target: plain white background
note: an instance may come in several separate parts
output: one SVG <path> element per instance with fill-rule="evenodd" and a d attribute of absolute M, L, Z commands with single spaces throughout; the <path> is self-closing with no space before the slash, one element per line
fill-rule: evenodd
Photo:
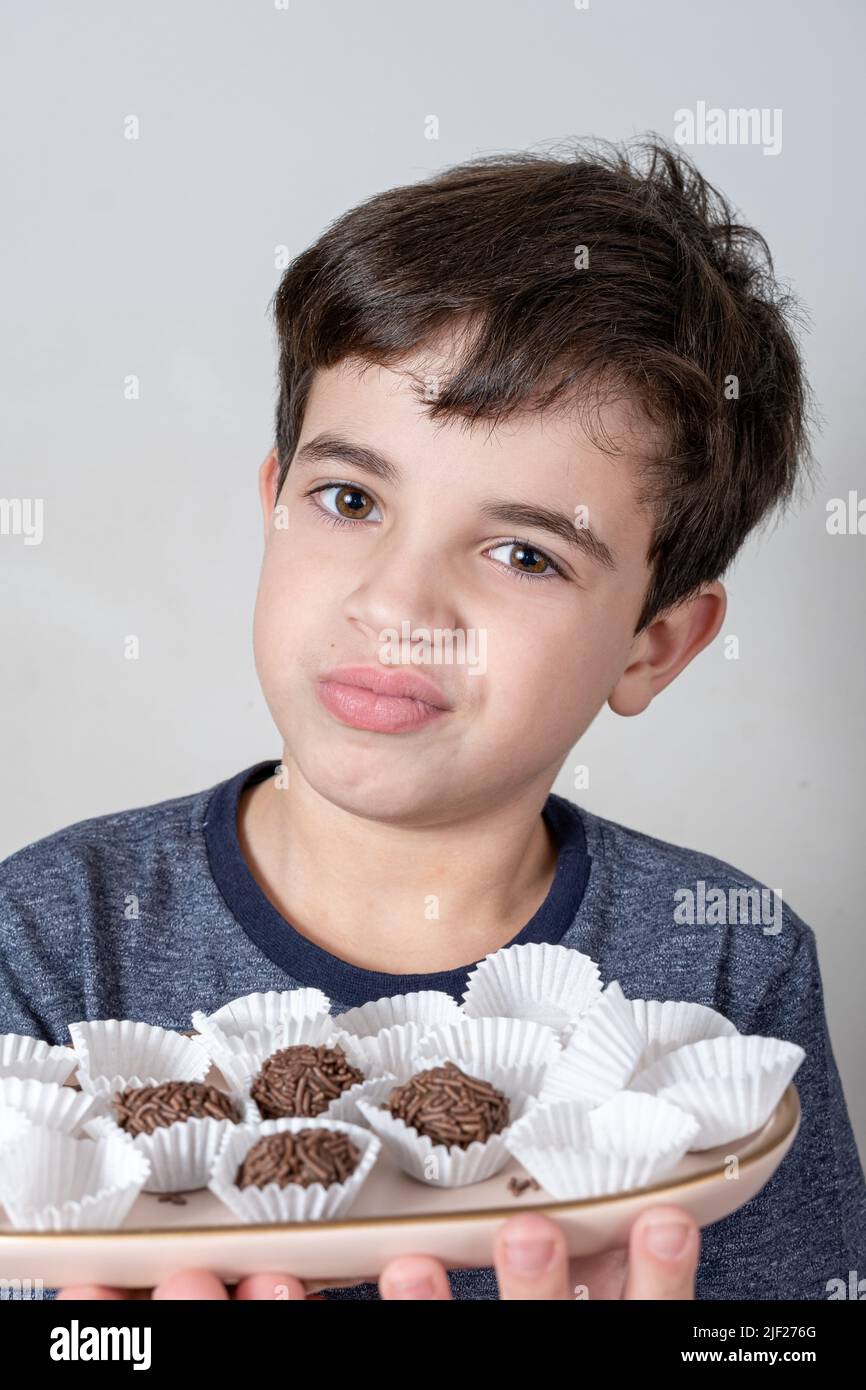
<path fill-rule="evenodd" d="M 3 163 L 2 496 L 44 498 L 46 531 L 39 547 L 0 535 L 3 588 L 2 855 L 76 820 L 195 791 L 281 749 L 252 668 L 251 618 L 262 543 L 255 473 L 270 444 L 276 372 L 267 305 L 279 279 L 274 248 L 300 252 L 331 219 L 362 198 L 471 156 L 595 134 L 617 140 L 652 130 L 672 138 L 677 109 L 707 106 L 782 109 L 782 149 L 775 157 L 748 143 L 691 148 L 702 169 L 769 240 L 779 270 L 809 310 L 806 362 L 826 424 L 817 444 L 821 483 L 797 510 L 750 541 L 727 581 L 730 603 L 722 634 L 640 718 L 622 720 L 605 709 L 567 762 L 554 788 L 598 812 L 660 838 L 715 854 L 777 889 L 817 933 L 831 1033 L 861 1151 L 866 1145 L 861 887 L 866 537 L 827 535 L 826 502 L 864 485 L 862 454 L 862 8 L 854 2 L 595 0 L 583 11 L 567 0 L 328 1 L 236 1 L 29 3 L 4 5 L 0 133 Z M 123 637 L 140 635 L 141 660 L 123 660 Z M 590 789 L 574 792 L 573 766 L 590 766 Z M 127 373 L 141 377 L 140 401 L 123 399 Z M 141 121 L 138 141 L 122 137 L 129 114 Z M 724 658 L 726 635 L 739 638 L 739 660 Z M 428 116 L 438 117 L 439 139 L 424 138 Z"/>

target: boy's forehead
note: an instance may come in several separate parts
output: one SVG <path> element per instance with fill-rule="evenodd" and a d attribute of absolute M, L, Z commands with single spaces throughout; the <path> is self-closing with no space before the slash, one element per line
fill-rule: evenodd
<path fill-rule="evenodd" d="M 510 459 L 551 469 L 566 468 L 578 479 L 594 463 L 612 465 L 619 476 L 630 474 L 657 444 L 651 427 L 634 402 L 623 396 L 593 410 L 590 426 L 584 409 L 577 403 L 543 411 L 527 407 L 499 421 L 483 418 L 473 422 L 458 416 L 433 420 L 429 408 L 439 377 L 427 357 L 387 367 L 353 358 L 316 371 L 307 398 L 300 442 L 323 430 L 350 430 L 376 446 L 398 448 L 402 439 L 413 444 L 412 454 L 400 460 L 408 470 L 416 453 L 434 452 L 442 462 L 475 460 L 482 467 L 486 459 L 506 468 Z"/>
<path fill-rule="evenodd" d="M 351 357 L 314 373 L 307 400 L 298 448 L 323 435 L 343 438 L 376 450 L 395 463 L 397 472 L 411 482 L 418 472 L 428 481 L 434 468 L 438 479 L 466 491 L 482 486 L 487 495 L 495 483 L 497 492 L 567 505 L 569 511 L 581 506 L 593 506 L 609 528 L 643 544 L 652 532 L 652 516 L 637 503 L 640 463 L 657 444 L 651 427 L 637 405 L 626 397 L 612 399 L 592 413 L 590 426 L 579 404 L 542 411 L 526 408 L 499 422 L 486 418 L 473 422 L 457 416 L 433 421 L 424 398 L 432 380 L 435 389 L 440 361 L 428 354 L 388 367 Z"/>

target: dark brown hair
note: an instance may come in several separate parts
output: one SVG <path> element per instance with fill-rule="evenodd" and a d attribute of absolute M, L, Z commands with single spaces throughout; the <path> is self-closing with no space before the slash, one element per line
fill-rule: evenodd
<path fill-rule="evenodd" d="M 428 405 L 431 418 L 504 419 L 514 411 L 593 403 L 593 420 L 605 399 L 631 398 L 643 409 L 656 444 L 640 461 L 639 502 L 652 508 L 654 533 L 647 559 L 652 575 L 636 630 L 724 573 L 748 535 L 778 503 L 787 503 L 810 460 L 807 423 L 810 395 L 792 329 L 797 303 L 777 282 L 769 249 L 760 232 L 736 222 L 731 206 L 684 154 L 655 137 L 628 147 L 599 142 L 570 146 L 564 155 L 528 152 L 480 157 L 413 184 L 381 192 L 341 216 L 286 269 L 272 303 L 280 356 L 275 438 L 281 490 L 299 437 L 313 373 L 350 356 L 391 367 L 461 322 L 471 325 L 446 379 Z M 612 442 L 589 431 L 599 447 L 616 451 Z"/>

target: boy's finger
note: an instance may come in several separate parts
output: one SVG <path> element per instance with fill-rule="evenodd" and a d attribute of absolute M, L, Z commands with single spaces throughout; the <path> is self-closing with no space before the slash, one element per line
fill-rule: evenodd
<path fill-rule="evenodd" d="M 152 1295 L 153 1300 L 229 1300 L 229 1293 L 222 1281 L 208 1270 L 183 1270 L 171 1274 L 154 1288 Z"/>
<path fill-rule="evenodd" d="M 569 1281 L 570 1295 L 575 1301 L 618 1301 L 623 1298 L 628 1266 L 628 1251 L 626 1247 L 619 1247 L 588 1256 L 573 1257 L 569 1262 Z"/>
<path fill-rule="evenodd" d="M 556 1223 L 542 1214 L 526 1212 L 507 1219 L 494 1238 L 494 1260 L 500 1300 L 564 1300 L 572 1297 L 569 1281 L 569 1264 L 565 1234 Z"/>
<path fill-rule="evenodd" d="M 629 1248 L 629 1265 L 624 1294 L 625 1300 L 693 1300 L 695 1296 L 695 1280 L 700 1251 L 700 1228 L 690 1213 L 676 1206 L 662 1206 L 643 1213 L 635 1222 L 630 1233 Z"/>
<path fill-rule="evenodd" d="M 246 1276 L 238 1281 L 232 1297 L 237 1300 L 304 1301 L 307 1296 L 307 1291 L 302 1281 L 292 1275 L 275 1273 Z"/>
<path fill-rule="evenodd" d="M 439 1261 L 430 1256 L 398 1256 L 385 1265 L 379 1278 L 380 1297 L 384 1300 L 414 1300 L 449 1301 L 453 1298 L 445 1268 Z"/>

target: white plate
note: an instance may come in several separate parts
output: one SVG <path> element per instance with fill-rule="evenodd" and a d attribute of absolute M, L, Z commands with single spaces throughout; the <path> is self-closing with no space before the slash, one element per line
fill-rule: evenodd
<path fill-rule="evenodd" d="M 387 1261 L 400 1254 L 426 1253 L 441 1259 L 449 1269 L 490 1266 L 494 1233 L 508 1216 L 529 1208 L 544 1210 L 564 1228 L 570 1255 L 587 1255 L 625 1243 L 632 1223 L 641 1210 L 672 1201 L 690 1210 L 702 1227 L 724 1217 L 752 1199 L 774 1173 L 796 1138 L 800 1122 L 799 1097 L 791 1082 L 772 1117 L 760 1131 L 736 1142 L 684 1157 L 673 1174 L 658 1185 L 619 1195 L 563 1202 L 530 1187 L 517 1197 L 508 1192 L 509 1179 L 528 1177 L 516 1158 L 491 1179 L 465 1188 L 445 1189 L 424 1185 L 400 1171 L 384 1149 L 348 1218 L 331 1222 L 242 1225 L 207 1189 L 187 1195 L 185 1205 L 176 1205 L 142 1193 L 121 1227 L 111 1231 L 29 1232 L 12 1228 L 0 1206 L 0 1279 L 41 1279 L 44 1288 L 93 1282 L 123 1287 L 150 1287 L 181 1268 L 207 1268 L 229 1283 L 251 1273 L 288 1272 L 321 1288 L 356 1279 L 375 1279 Z M 739 1159 L 739 1177 L 729 1177 L 731 1154 Z"/>

